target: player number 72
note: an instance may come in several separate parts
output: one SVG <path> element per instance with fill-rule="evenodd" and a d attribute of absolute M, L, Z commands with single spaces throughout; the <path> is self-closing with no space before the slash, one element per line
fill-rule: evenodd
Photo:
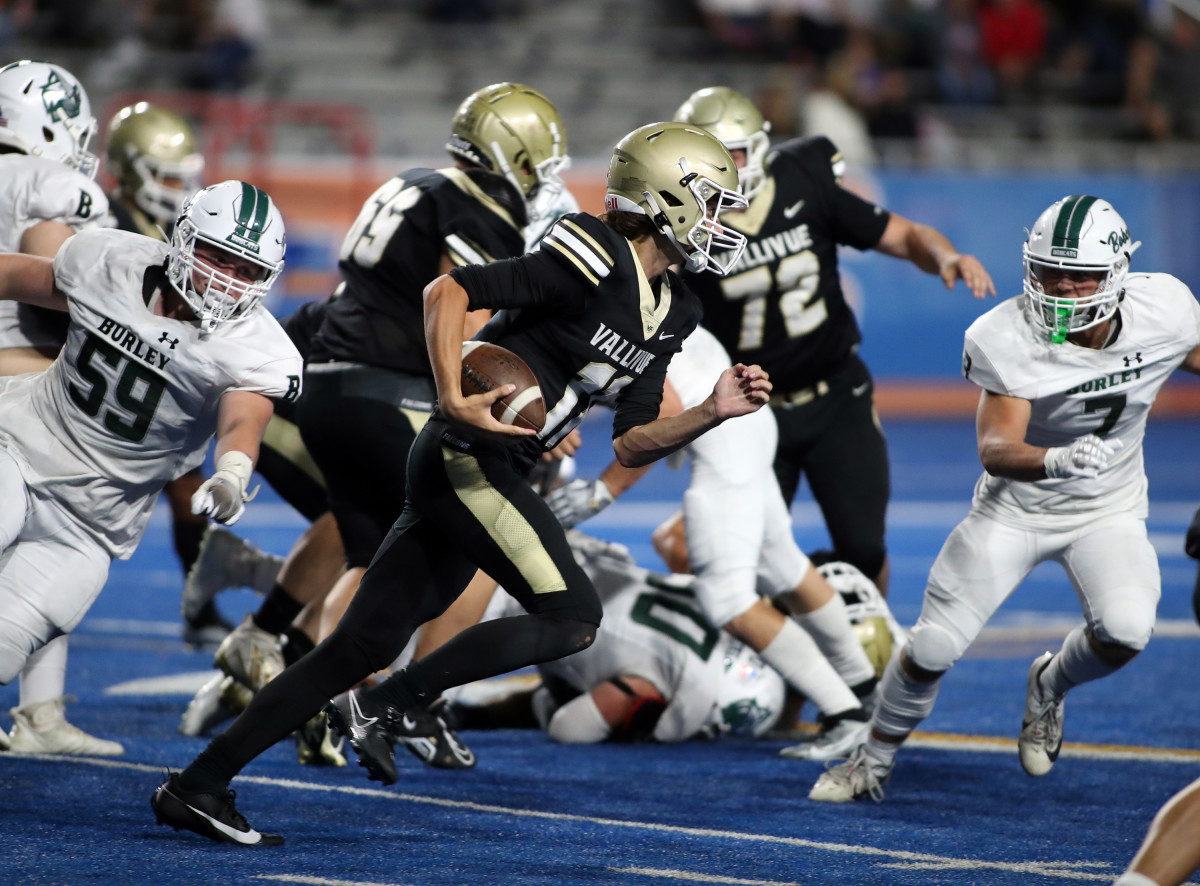
<path fill-rule="evenodd" d="M 774 272 L 766 265 L 720 280 L 723 292 L 727 300 L 745 299 L 738 344 L 739 350 L 751 350 L 762 346 L 767 306 L 766 296 L 774 284 L 782 293 L 779 300 L 780 309 L 789 339 L 805 335 L 820 326 L 827 319 L 827 310 L 823 298 L 816 297 L 820 267 L 819 260 L 811 249 L 783 258 Z"/>

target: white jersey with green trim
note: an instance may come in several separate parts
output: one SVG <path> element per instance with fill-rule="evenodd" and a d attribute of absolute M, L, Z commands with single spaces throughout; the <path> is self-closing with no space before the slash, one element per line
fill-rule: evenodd
<path fill-rule="evenodd" d="M 21 251 L 21 241 L 27 231 L 41 222 L 50 221 L 64 224 L 76 230 L 107 225 L 108 201 L 99 185 L 83 174 L 63 164 L 45 158 L 18 154 L 0 154 L 0 252 L 17 253 Z M 0 301 L 0 348 L 59 345 L 62 340 L 50 341 L 61 334 L 40 329 L 30 312 L 37 310 L 12 301 Z"/>
<path fill-rule="evenodd" d="M 696 736 L 715 709 L 724 668 L 727 637 L 708 622 L 690 591 L 691 577 L 659 575 L 619 557 L 582 553 L 577 550 L 577 558 L 594 583 L 602 601 L 605 616 L 592 646 L 565 658 L 539 665 L 541 672 L 554 675 L 582 692 L 614 677 L 636 676 L 647 680 L 659 690 L 667 705 L 652 734 L 657 742 L 679 742 Z"/>
<path fill-rule="evenodd" d="M 54 261 L 55 284 L 68 298 L 70 322 L 67 343 L 47 371 L 0 381 L 0 442 L 18 461 L 30 493 L 59 502 L 117 558 L 130 556 L 142 534 L 156 497 L 166 482 L 200 465 L 216 429 L 218 403 L 228 391 L 252 391 L 271 398 L 293 399 L 299 394 L 302 361 L 293 344 L 269 312 L 259 306 L 241 321 L 224 324 L 211 335 L 201 336 L 198 324 L 157 316 L 146 303 L 155 289 L 146 283 L 162 273 L 169 245 L 137 234 L 108 229 L 83 231 L 66 241 Z"/>
<path fill-rule="evenodd" d="M 1200 342 L 1200 307 L 1187 285 L 1167 274 L 1131 274 L 1126 278 L 1117 335 L 1104 349 L 1094 349 L 1052 341 L 1028 322 L 1024 296 L 1009 299 L 976 320 L 966 332 L 963 365 L 964 376 L 987 391 L 1030 401 L 1032 408 L 1025 440 L 1033 446 L 1060 447 L 1090 433 L 1123 445 L 1098 477 L 1020 481 L 984 474 L 975 486 L 974 508 L 1012 526 L 1030 528 L 1063 529 L 1110 512 L 1131 512 L 1145 518 L 1148 506 L 1142 446 L 1148 413 L 1163 383 Z"/>

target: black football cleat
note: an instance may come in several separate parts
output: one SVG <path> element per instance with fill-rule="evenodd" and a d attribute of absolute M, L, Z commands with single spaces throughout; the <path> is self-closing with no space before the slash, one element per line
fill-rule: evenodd
<path fill-rule="evenodd" d="M 169 826 L 176 830 L 189 830 L 215 841 L 247 846 L 277 846 L 285 843 L 281 835 L 260 833 L 251 828 L 246 819 L 235 808 L 235 792 L 229 789 L 223 793 L 192 793 L 183 791 L 178 784 L 178 773 L 170 773 L 166 781 L 155 790 L 150 802 L 158 823 Z"/>
<path fill-rule="evenodd" d="M 444 699 L 439 698 L 426 707 L 413 708 L 394 720 L 392 726 L 394 738 L 429 767 L 444 769 L 467 769 L 476 766 L 476 756 L 461 740 L 446 722 L 443 711 L 446 707 Z"/>
<path fill-rule="evenodd" d="M 399 712 L 387 705 L 373 703 L 357 689 L 338 695 L 327 703 L 324 709 L 330 728 L 335 734 L 344 736 L 357 755 L 359 764 L 368 770 L 369 778 L 387 785 L 395 784 L 398 778 L 394 755 L 395 740 L 391 727 Z"/>

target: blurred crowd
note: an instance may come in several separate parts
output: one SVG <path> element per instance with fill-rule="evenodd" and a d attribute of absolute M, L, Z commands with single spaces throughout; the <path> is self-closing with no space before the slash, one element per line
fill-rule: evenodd
<path fill-rule="evenodd" d="M 1071 105 L 1121 110 L 1119 130 L 1105 135 L 1144 141 L 1200 137 L 1200 119 L 1193 100 L 1200 86 L 1200 24 L 1179 5 L 1153 0 L 691 0 L 696 19 L 710 32 L 713 50 L 729 59 L 770 59 L 790 69 L 759 96 L 771 110 L 776 133 L 796 131 L 795 97 L 787 94 L 798 68 L 807 87 L 827 90 L 863 117 L 871 137 L 916 137 L 920 105 L 1003 107 L 1038 105 Z"/>

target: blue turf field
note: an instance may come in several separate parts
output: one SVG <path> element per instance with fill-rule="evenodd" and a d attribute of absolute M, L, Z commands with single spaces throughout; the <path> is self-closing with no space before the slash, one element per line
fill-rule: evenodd
<path fill-rule="evenodd" d="M 1199 635 L 1189 608 L 1195 564 L 1181 554 L 1182 534 L 1200 497 L 1195 447 L 1200 421 L 1151 421 L 1146 448 L 1152 500 L 1150 524 L 1165 581 L 1158 631 L 1148 650 L 1121 673 L 1072 693 L 1066 708 L 1067 747 L 1053 773 L 1038 781 L 1023 775 L 1014 751 L 1029 661 L 1079 621 L 1078 604 L 1061 572 L 1043 567 L 1016 593 L 971 653 L 947 679 L 923 737 L 902 751 L 885 803 L 829 807 L 804 799 L 821 765 L 777 759 L 778 743 L 729 741 L 664 747 L 556 747 L 534 732 L 463 733 L 481 760 L 475 771 L 429 771 L 402 752 L 400 784 L 380 789 L 355 765 L 339 770 L 299 767 L 290 741 L 267 752 L 236 783 L 240 806 L 256 827 L 286 834 L 282 849 L 238 850 L 156 826 L 147 800 L 166 766 L 182 767 L 204 746 L 175 732 L 188 696 L 182 690 L 129 682 L 175 676 L 193 687 L 210 665 L 209 655 L 184 649 L 178 627 L 179 577 L 162 508 L 135 558 L 115 565 L 109 585 L 73 639 L 68 689 L 79 697 L 70 718 L 92 732 L 124 742 L 127 756 L 107 761 L 0 757 L 0 884 L 149 883 L 452 884 L 1023 884 L 1071 881 L 1110 883 L 1135 850 L 1153 813 L 1175 790 L 1200 775 L 1200 717 L 1195 676 Z M 978 469 L 971 421 L 891 422 L 893 609 L 906 625 L 916 618 L 926 572 L 948 530 L 964 514 Z M 595 522 L 592 532 L 628 543 L 643 564 L 656 564 L 645 536 L 678 499 L 687 477 L 657 466 L 641 487 Z M 237 528 L 265 548 L 284 552 L 303 524 L 265 489 Z M 591 424 L 580 473 L 594 475 L 609 456 L 602 422 Z M 825 543 L 812 507 L 802 500 L 796 508 L 798 538 L 809 549 Z M 228 592 L 219 603 L 235 619 L 255 603 L 249 592 Z M 0 689 L 0 706 L 16 705 L 16 686 Z"/>

